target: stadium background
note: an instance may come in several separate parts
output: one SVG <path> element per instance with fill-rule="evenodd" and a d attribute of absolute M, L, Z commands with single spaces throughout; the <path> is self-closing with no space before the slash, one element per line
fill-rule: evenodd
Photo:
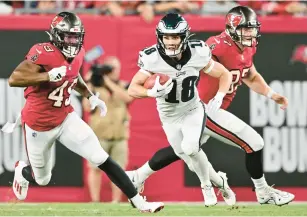
<path fill-rule="evenodd" d="M 273 103 L 269 103 L 264 97 L 259 97 L 251 93 L 244 86 L 240 86 L 236 99 L 229 110 L 254 127 L 263 135 L 265 140 L 264 161 L 264 168 L 269 185 L 275 183 L 278 188 L 285 189 L 296 194 L 297 201 L 307 201 L 307 134 L 306 130 L 307 120 L 307 78 L 305 62 L 307 58 L 307 22 L 306 18 L 286 17 L 273 17 L 261 18 L 262 26 L 261 30 L 262 35 L 255 61 L 256 67 L 272 87 L 289 97 L 290 106 L 286 112 L 282 112 Z M 6 81 L 12 71 L 34 43 L 46 41 L 48 37 L 44 32 L 48 27 L 53 16 L 35 16 L 22 15 L 0 17 L 1 64 L 0 81 L 0 126 L 9 121 L 13 121 L 23 104 L 23 89 L 9 88 Z M 86 28 L 85 48 L 88 50 L 98 45 L 102 46 L 106 55 L 115 55 L 119 57 L 122 63 L 122 75 L 123 79 L 129 80 L 138 69 L 136 64 L 139 50 L 154 43 L 156 39 L 154 30 L 158 17 L 149 25 L 138 17 L 115 18 L 91 16 L 81 16 Z M 55 147 L 53 178 L 54 182 L 50 183 L 47 187 L 39 188 L 35 187 L 30 189 L 27 201 L 35 202 L 62 201 L 72 202 L 81 201 L 89 201 L 89 197 L 85 175 L 87 171 L 84 161 L 59 144 Z M 157 150 L 168 145 L 158 119 L 154 100 L 150 99 L 134 101 L 130 108 L 132 115 L 129 164 L 128 169 L 132 169 L 141 165 Z M 152 176 L 146 183 L 145 195 L 152 200 L 173 201 L 201 201 L 202 197 L 196 177 L 187 170 L 182 161 L 176 163 Z M 238 200 L 243 201 L 255 201 L 255 195 L 251 189 L 252 184 L 245 169 L 244 162 L 244 154 L 239 150 L 220 143 L 214 139 L 210 139 L 205 148 L 210 160 L 216 169 L 228 172 L 229 182 L 237 194 Z M 12 181 L 15 161 L 21 158 L 25 158 L 25 154 L 21 132 L 19 128 L 13 135 L 6 135 L 0 132 L 0 201 L 8 201 L 13 197 L 9 187 Z M 224 17 L 199 17 L 187 15 L 187 19 L 196 34 L 195 38 L 204 40 L 210 36 L 222 31 L 224 27 Z M 110 186 L 104 185 L 102 191 L 102 201 L 110 201 Z M 89 64 L 85 62 L 83 72 L 87 71 Z"/>

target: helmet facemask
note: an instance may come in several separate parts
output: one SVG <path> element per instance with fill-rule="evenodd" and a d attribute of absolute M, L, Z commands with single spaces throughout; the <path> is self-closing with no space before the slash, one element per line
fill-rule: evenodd
<path fill-rule="evenodd" d="M 237 43 L 238 42 L 244 46 L 249 47 L 257 46 L 258 45 L 259 37 L 259 31 L 260 27 L 239 27 L 241 28 L 236 28 L 236 30 L 235 31 L 238 39 Z"/>
<path fill-rule="evenodd" d="M 185 50 L 187 46 L 187 42 L 189 33 L 185 32 L 187 33 L 181 34 L 169 34 L 157 33 L 158 43 L 159 46 L 162 52 L 166 55 L 171 57 L 175 57 L 181 53 Z M 165 43 L 165 41 L 169 41 L 169 39 L 173 41 L 174 41 L 178 40 L 175 38 L 179 37 L 179 43 Z"/>
<path fill-rule="evenodd" d="M 67 58 L 74 58 L 79 52 L 83 44 L 84 38 L 84 31 L 78 31 L 74 32 L 62 31 L 58 29 L 53 29 L 53 31 L 51 31 L 52 37 L 52 41 L 61 51 Z"/>

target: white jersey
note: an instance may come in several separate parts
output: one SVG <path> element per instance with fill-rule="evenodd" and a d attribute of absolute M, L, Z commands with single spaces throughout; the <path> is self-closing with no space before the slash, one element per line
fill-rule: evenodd
<path fill-rule="evenodd" d="M 192 40 L 188 42 L 187 49 L 182 54 L 180 61 L 176 61 L 169 57 L 159 53 L 156 45 L 146 48 L 139 53 L 139 59 L 138 64 L 141 69 L 153 73 L 159 73 L 167 75 L 172 78 L 174 85 L 170 93 L 165 97 L 156 98 L 159 115 L 162 122 L 171 122 L 175 121 L 184 115 L 188 111 L 197 107 L 200 100 L 196 85 L 200 75 L 200 71 L 208 64 L 211 59 L 211 52 L 207 44 L 199 40 Z"/>

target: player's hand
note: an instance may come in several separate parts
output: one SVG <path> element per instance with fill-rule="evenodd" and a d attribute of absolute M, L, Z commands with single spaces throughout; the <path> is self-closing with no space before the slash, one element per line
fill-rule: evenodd
<path fill-rule="evenodd" d="M 162 97 L 166 95 L 171 91 L 173 87 L 173 83 L 171 78 L 163 85 L 161 85 L 159 81 L 160 77 L 161 76 L 157 76 L 156 78 L 154 87 L 152 89 L 148 89 L 147 94 L 149 97 L 153 97 L 157 98 Z"/>
<path fill-rule="evenodd" d="M 206 112 L 210 118 L 211 115 L 211 117 L 215 115 L 215 114 L 220 108 L 222 104 L 224 96 L 225 96 L 225 94 L 221 92 L 218 92 L 213 99 L 210 100 L 208 104 L 206 110 Z"/>
<path fill-rule="evenodd" d="M 275 93 L 274 93 L 271 98 L 273 100 L 278 104 L 282 106 L 280 108 L 284 110 L 287 108 L 288 104 L 288 99 L 285 97 L 279 94 Z"/>
<path fill-rule="evenodd" d="M 48 72 L 49 77 L 49 81 L 52 82 L 57 82 L 62 80 L 62 79 L 66 74 L 67 68 L 66 66 L 62 66 L 60 67 L 54 68 Z"/>
<path fill-rule="evenodd" d="M 92 95 L 89 99 L 90 104 L 91 106 L 91 110 L 96 109 L 94 108 L 99 107 L 100 109 L 100 114 L 102 117 L 106 116 L 107 112 L 107 107 L 104 101 L 100 100 L 99 97 L 99 93 L 96 93 L 96 95 Z"/>

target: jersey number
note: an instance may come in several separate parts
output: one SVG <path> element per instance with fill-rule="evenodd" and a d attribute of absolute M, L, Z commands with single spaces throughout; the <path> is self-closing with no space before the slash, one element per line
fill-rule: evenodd
<path fill-rule="evenodd" d="M 195 85 L 198 79 L 198 77 L 196 76 L 189 76 L 191 77 L 187 77 L 182 81 L 181 100 L 182 102 L 186 102 L 190 100 L 194 97 L 195 93 Z M 166 102 L 171 103 L 179 103 L 179 101 L 176 97 L 177 91 L 177 81 L 175 80 L 173 80 L 173 87 L 172 89 L 165 100 Z"/>
<path fill-rule="evenodd" d="M 230 94 L 237 90 L 237 88 L 239 85 L 240 76 L 241 72 L 240 70 L 230 70 L 231 74 L 232 72 L 232 78 L 233 76 L 232 82 L 230 86 L 230 88 L 227 93 L 228 94 Z M 242 77 L 246 77 L 245 76 L 247 72 L 248 74 L 249 68 L 244 68 L 242 72 Z"/>
<path fill-rule="evenodd" d="M 64 105 L 66 106 L 70 105 L 70 97 L 66 98 L 65 101 L 64 100 L 64 89 L 68 86 L 69 82 L 70 81 L 66 81 L 59 87 L 58 87 L 48 95 L 48 99 L 54 101 L 53 107 L 61 107 L 64 101 Z M 70 96 L 73 87 L 77 82 L 78 79 L 76 78 L 70 85 L 67 90 L 67 91 Z"/>

